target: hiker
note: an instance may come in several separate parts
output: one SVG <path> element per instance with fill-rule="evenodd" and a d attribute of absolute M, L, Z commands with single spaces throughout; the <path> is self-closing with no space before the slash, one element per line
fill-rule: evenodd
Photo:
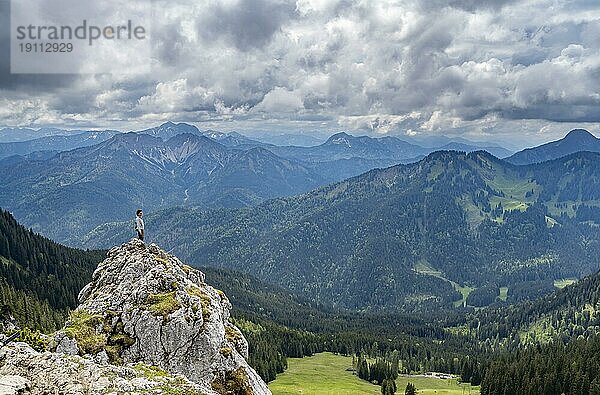
<path fill-rule="evenodd" d="M 136 232 L 137 230 L 138 238 L 139 240 L 144 241 L 144 222 L 142 218 L 143 217 L 143 213 L 141 209 L 136 210 L 135 227 Z"/>

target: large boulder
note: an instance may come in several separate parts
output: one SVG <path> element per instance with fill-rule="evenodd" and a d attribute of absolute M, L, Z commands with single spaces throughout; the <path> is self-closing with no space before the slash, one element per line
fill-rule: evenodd
<path fill-rule="evenodd" d="M 224 293 L 206 284 L 203 273 L 185 264 L 153 244 L 148 246 L 136 239 L 110 250 L 105 260 L 98 265 L 89 284 L 82 289 L 79 296 L 80 305 L 72 313 L 64 328 L 54 335 L 54 352 L 64 356 L 82 357 L 98 366 L 118 366 L 131 367 L 137 364 L 154 367 L 173 375 L 181 375 L 198 386 L 203 394 L 271 394 L 266 384 L 247 363 L 248 344 L 241 331 L 229 321 L 231 305 Z M 35 387 L 35 377 L 24 375 Z M 11 369 L 4 369 L 5 374 L 10 374 Z M 24 373 L 15 368 L 17 374 Z"/>

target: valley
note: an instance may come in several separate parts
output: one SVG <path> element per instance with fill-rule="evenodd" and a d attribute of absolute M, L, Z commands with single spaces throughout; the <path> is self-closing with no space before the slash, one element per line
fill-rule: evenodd
<path fill-rule="evenodd" d="M 276 394 L 303 393 L 389 393 L 394 384 L 400 394 L 410 381 L 421 394 L 494 393 L 492 389 L 508 385 L 498 378 L 499 372 L 524 363 L 517 351 L 537 347 L 555 347 L 560 340 L 577 355 L 596 340 L 600 243 L 600 155 L 581 151 L 543 163 L 515 166 L 484 151 L 471 152 L 437 151 L 414 163 L 377 168 L 341 181 L 320 185 L 324 179 L 310 163 L 335 158 L 337 146 L 357 148 L 371 165 L 374 158 L 344 135 L 327 140 L 335 146 L 321 155 L 319 149 L 288 149 L 296 158 L 282 159 L 257 142 L 238 136 L 212 133 L 210 138 L 185 126 L 170 124 L 139 134 L 118 135 L 96 145 L 64 152 L 48 159 L 14 158 L 0 163 L 12 172 L 2 175 L 5 203 L 18 196 L 42 197 L 32 213 L 51 223 L 58 217 L 57 229 L 66 238 L 75 229 L 87 250 L 65 247 L 21 225 L 9 211 L 2 211 L 0 225 L 1 325 L 24 325 L 20 338 L 42 348 L 37 331 L 52 333 L 74 319 L 69 310 L 77 306 L 77 295 L 107 251 L 131 238 L 130 222 L 102 220 L 116 214 L 113 205 L 123 198 L 122 216 L 139 204 L 141 195 L 155 199 L 155 209 L 144 216 L 150 240 L 192 267 L 198 267 L 219 296 L 225 294 L 232 305 L 230 321 L 248 341 L 248 363 Z M 137 188 L 139 195 L 114 195 L 97 207 L 83 205 L 82 184 L 91 198 L 98 191 Z M 145 304 L 162 314 L 181 306 L 170 289 Z M 592 373 L 563 382 L 545 381 L 558 389 L 595 385 Z M 74 206 L 56 218 L 62 207 L 47 209 L 68 196 Z M 293 177 L 316 183 L 296 193 L 289 188 L 301 185 Z M 125 173 L 124 168 L 136 175 L 116 182 L 106 176 Z M 428 372 L 442 372 L 453 376 L 447 380 L 424 375 Z M 221 197 L 220 203 L 202 201 L 202 196 Z M 109 350 L 130 344 L 126 337 L 123 344 L 106 344 Z M 157 253 L 162 263 L 172 259 Z M 192 133 L 177 134 L 178 126 Z M 231 150 L 232 145 L 253 148 Z M 204 305 L 203 320 L 210 316 Z M 79 166 L 67 165 L 80 158 Z M 230 347 L 220 349 L 227 356 Z"/>

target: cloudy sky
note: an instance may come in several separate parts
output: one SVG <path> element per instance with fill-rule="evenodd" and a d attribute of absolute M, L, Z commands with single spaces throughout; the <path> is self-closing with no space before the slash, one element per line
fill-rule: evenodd
<path fill-rule="evenodd" d="M 343 129 L 358 134 L 428 135 L 433 134 L 459 135 L 478 140 L 488 139 L 521 147 L 560 137 L 573 127 L 586 127 L 598 136 L 600 117 L 600 7 L 597 0 L 478 0 L 193 0 L 157 0 L 145 3 L 153 16 L 148 28 L 152 50 L 150 54 L 120 53 L 120 57 L 151 65 L 123 74 L 9 75 L 4 64 L 0 69 L 0 126 L 52 126 L 136 129 L 169 120 L 191 122 L 203 129 L 235 130 L 253 134 L 265 131 L 300 131 L 325 134 Z M 123 16 L 123 7 L 105 8 L 101 11 Z M 59 0 L 35 0 L 55 3 L 47 9 L 61 9 Z"/>

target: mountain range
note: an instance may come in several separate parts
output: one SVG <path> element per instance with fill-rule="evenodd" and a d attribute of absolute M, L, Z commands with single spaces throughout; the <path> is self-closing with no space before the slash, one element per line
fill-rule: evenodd
<path fill-rule="evenodd" d="M 517 167 L 482 151 L 467 154 L 450 151 L 433 153 L 417 163 L 373 170 L 359 176 L 293 197 L 275 199 L 254 207 L 209 211 L 193 208 L 174 208 L 156 212 L 147 217 L 150 239 L 158 241 L 196 265 L 217 265 L 253 274 L 262 280 L 280 285 L 298 294 L 320 301 L 329 301 L 346 308 L 395 307 L 415 308 L 423 303 L 446 306 L 461 299 L 460 291 L 466 288 L 493 287 L 498 294 L 500 287 L 522 288 L 529 281 L 552 284 L 555 279 L 583 276 L 599 268 L 600 236 L 597 227 L 600 223 L 600 154 L 584 152 L 541 164 Z M 127 226 L 110 224 L 98 228 L 87 237 L 85 246 L 104 247 L 129 236 Z"/>
<path fill-rule="evenodd" d="M 353 177 L 371 170 L 420 160 L 436 149 L 409 143 L 394 136 L 376 138 L 339 133 L 332 136 L 323 143 L 312 147 L 292 146 L 277 146 L 249 138 L 236 132 L 200 131 L 193 125 L 168 122 L 159 126 L 133 133 L 103 132 L 85 132 L 73 135 L 50 136 L 22 142 L 0 143 L 0 157 L 10 155 L 0 160 L 0 204 L 9 209 L 25 224 L 61 242 L 78 245 L 89 231 L 101 224 L 125 220 L 138 206 L 153 211 L 176 206 L 196 206 L 202 209 L 215 208 L 234 208 L 258 204 L 268 199 L 303 193 L 314 188 Z M 478 148 L 468 140 L 460 139 L 452 141 L 446 138 L 435 141 L 469 153 Z M 570 133 L 564 140 L 589 140 L 582 131 Z M 548 158 L 560 157 L 564 151 L 557 150 L 547 153 Z M 42 133 L 61 133 L 53 128 Z M 489 148 L 505 154 L 499 146 Z M 592 145 L 579 143 L 579 147 L 587 148 Z"/>
<path fill-rule="evenodd" d="M 0 205 L 8 208 L 24 223 L 58 240 L 73 241 L 99 224 L 127 218 L 139 207 L 165 208 L 177 205 L 198 205 L 202 207 L 239 207 L 278 196 L 295 194 L 309 190 L 325 182 L 320 175 L 300 164 L 278 157 L 266 149 L 232 150 L 206 137 L 195 134 L 178 134 L 166 141 L 146 134 L 128 133 L 116 135 L 103 143 L 57 154 L 49 159 L 37 160 L 8 158 L 0 162 Z"/>
<path fill-rule="evenodd" d="M 0 331 L 15 323 L 50 332 L 63 327 L 49 343 L 26 327 L 18 339 L 43 348 L 50 343 L 54 366 L 49 368 L 47 354 L 35 352 L 20 342 L 9 346 L 0 367 L 4 374 L 27 376 L 30 384 L 45 389 L 70 374 L 72 382 L 82 382 L 77 369 L 60 370 L 69 363 L 94 364 L 91 355 L 116 363 L 144 361 L 177 372 L 197 375 L 208 392 L 234 392 L 229 378 L 205 381 L 215 371 L 214 355 L 226 362 L 237 350 L 267 382 L 287 367 L 285 357 L 301 357 L 324 351 L 358 355 L 358 377 L 381 384 L 382 372 L 441 371 L 460 375 L 462 382 L 481 383 L 482 394 L 509 393 L 560 393 L 593 394 L 600 389 L 597 362 L 600 284 L 600 158 L 596 138 L 585 130 L 572 130 L 564 139 L 520 152 L 506 159 L 473 148 L 468 141 L 451 141 L 442 152 L 391 137 L 377 139 L 340 133 L 313 147 L 279 147 L 238 134 L 199 130 L 190 125 L 170 123 L 133 133 L 91 132 L 1 144 L 8 156 L 0 160 L 0 204 L 44 233 L 89 248 L 112 248 L 78 298 L 83 302 L 63 326 L 68 309 L 76 306 L 80 287 L 87 282 L 104 251 L 86 251 L 62 246 L 18 224 L 9 211 L 0 211 Z M 138 206 L 146 209 L 147 244 L 132 239 L 132 223 L 125 221 Z M 102 380 L 108 387 L 123 369 L 104 363 L 99 365 L 107 375 Z M 222 290 L 206 286 L 204 275 L 179 261 L 171 252 L 204 270 L 207 281 Z M 197 362 L 208 355 L 210 362 L 190 365 L 189 354 Z M 188 348 L 208 348 L 213 351 L 205 355 Z M 231 322 L 227 294 L 235 307 Z M 63 352 L 85 354 L 89 357 L 65 356 Z M 149 389 L 153 379 L 137 383 Z M 160 242 L 169 252 L 149 243 Z M 138 377 L 131 368 L 126 378 Z"/>

